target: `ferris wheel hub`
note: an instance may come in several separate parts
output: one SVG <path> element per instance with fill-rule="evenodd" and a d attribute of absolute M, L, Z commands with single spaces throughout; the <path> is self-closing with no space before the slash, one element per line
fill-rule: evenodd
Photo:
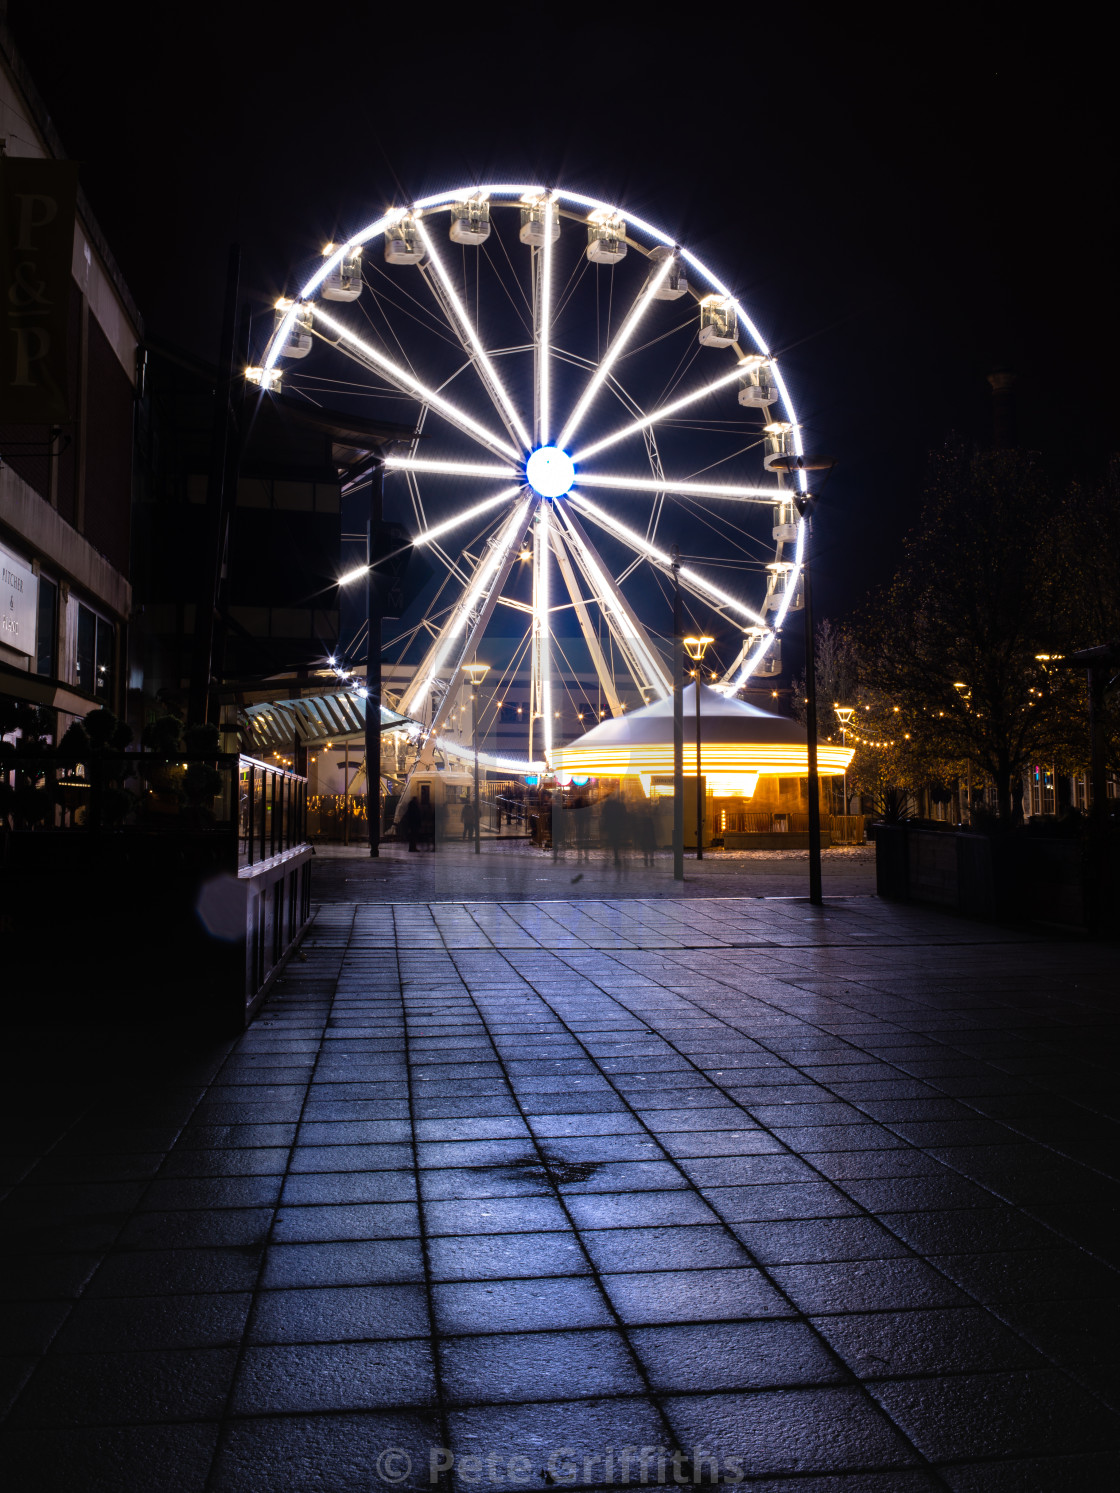
<path fill-rule="evenodd" d="M 542 446 L 533 451 L 526 464 L 526 480 L 535 493 L 544 498 L 557 498 L 567 494 L 575 483 L 575 469 L 570 456 L 557 446 Z"/>

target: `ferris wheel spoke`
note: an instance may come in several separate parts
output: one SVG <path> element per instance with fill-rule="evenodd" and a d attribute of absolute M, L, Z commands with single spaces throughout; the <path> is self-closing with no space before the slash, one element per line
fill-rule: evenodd
<path fill-rule="evenodd" d="M 533 308 L 534 326 L 536 405 L 536 436 L 538 445 L 548 445 L 550 440 L 551 418 L 551 349 L 553 306 L 553 250 L 552 235 L 555 211 L 555 199 L 550 195 L 543 206 L 543 242 L 538 250 L 534 251 L 537 269 Z"/>
<path fill-rule="evenodd" d="M 315 311 L 316 329 L 320 324 L 330 330 L 346 350 L 387 378 L 396 386 L 431 407 L 473 440 L 483 445 L 496 454 L 516 461 L 520 461 L 520 453 L 508 442 L 488 429 L 439 393 L 429 388 L 383 353 L 366 342 L 334 317 L 317 305 Z"/>
<path fill-rule="evenodd" d="M 581 487 L 599 488 L 623 491 L 658 493 L 671 493 L 694 497 L 724 499 L 739 502 L 767 502 L 776 503 L 789 496 L 778 488 L 747 485 L 678 481 L 670 477 L 645 478 L 621 476 L 588 474 L 580 471 L 577 479 Z"/>
<path fill-rule="evenodd" d="M 649 690 L 662 699 L 671 694 L 671 683 L 660 658 L 626 599 L 569 506 L 564 504 L 558 510 L 564 531 L 564 536 L 591 591 L 598 601 L 612 636 L 639 691 Z"/>
<path fill-rule="evenodd" d="M 519 485 L 510 487 L 495 495 L 461 511 L 416 535 L 412 540 L 414 547 L 430 544 L 459 525 L 507 503 L 521 492 L 523 488 Z"/>
<path fill-rule="evenodd" d="M 675 262 L 672 256 L 666 255 L 649 278 L 619 330 L 611 341 L 603 358 L 560 433 L 556 443 L 565 450 L 609 375 L 615 363 L 628 344 Z"/>
<path fill-rule="evenodd" d="M 420 217 L 415 220 L 417 232 L 425 246 L 439 286 L 431 286 L 438 302 L 451 312 L 449 318 L 487 393 L 511 436 L 520 441 L 527 451 L 533 445 L 527 429 L 473 325 L 432 239 Z M 422 272 L 431 285 L 427 266 L 421 266 Z"/>
<path fill-rule="evenodd" d="M 672 557 L 626 526 L 589 500 L 577 494 L 569 493 L 568 498 L 579 510 L 614 537 L 638 552 L 662 570 L 671 572 L 673 568 Z M 722 613 L 729 611 L 736 615 L 728 619 L 737 623 L 744 619 L 753 624 L 766 626 L 763 618 L 744 603 L 725 592 L 690 567 L 680 565 L 678 573 L 683 587 Z"/>
<path fill-rule="evenodd" d="M 664 420 L 671 418 L 682 410 L 733 383 L 744 373 L 756 367 L 765 360 L 759 355 L 750 355 L 738 361 L 734 369 L 700 388 L 671 402 L 604 437 L 574 454 L 572 460 L 577 463 Z"/>
<path fill-rule="evenodd" d="M 390 455 L 385 458 L 386 470 L 463 477 L 515 477 L 519 475 L 518 468 L 511 465 L 497 465 L 465 461 L 434 459 Z"/>

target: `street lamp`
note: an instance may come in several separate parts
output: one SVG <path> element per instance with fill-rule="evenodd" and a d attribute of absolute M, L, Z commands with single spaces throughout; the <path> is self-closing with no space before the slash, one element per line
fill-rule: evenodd
<path fill-rule="evenodd" d="M 966 786 L 968 821 L 970 828 L 972 823 L 972 802 L 971 755 L 966 758 Z M 966 682 L 960 681 L 953 683 L 953 687 L 957 692 L 965 710 L 970 710 L 971 691 Z M 1055 808 L 1056 804 L 1056 779 L 1055 781 Z"/>
<path fill-rule="evenodd" d="M 804 604 L 805 664 L 806 675 L 809 818 L 809 899 L 812 905 L 822 906 L 821 840 L 818 765 L 818 737 L 816 703 L 815 654 L 812 611 L 810 554 L 812 510 L 814 495 L 809 489 L 792 495 L 800 518 L 805 522 L 806 528 L 802 562 L 802 580 Z M 829 472 L 835 467 L 835 459 L 827 456 L 791 455 L 770 458 L 770 469 L 782 472 Z"/>
<path fill-rule="evenodd" d="M 846 749 L 846 733 L 854 713 L 854 707 L 847 707 L 834 704 L 834 711 L 838 719 L 842 735 L 842 742 Z M 843 774 L 844 813 L 846 817 L 849 810 L 847 787 L 846 765 Z"/>
<path fill-rule="evenodd" d="M 474 827 L 475 853 L 480 855 L 480 785 L 478 731 L 478 703 L 482 681 L 489 670 L 489 666 L 476 662 L 464 666 L 463 671 L 468 674 L 472 687 L 472 724 L 474 759 Z"/>
<path fill-rule="evenodd" d="M 683 848 L 683 668 L 684 650 L 682 602 L 680 583 L 680 547 L 674 543 L 671 552 L 671 560 L 673 579 L 673 764 L 673 846 L 674 880 L 684 881 Z"/>
<path fill-rule="evenodd" d="M 692 671 L 695 683 L 695 727 L 696 783 L 697 861 L 703 859 L 703 795 L 701 772 L 701 664 L 708 646 L 715 640 L 712 636 L 687 636 L 683 641 L 688 656 L 697 667 Z"/>

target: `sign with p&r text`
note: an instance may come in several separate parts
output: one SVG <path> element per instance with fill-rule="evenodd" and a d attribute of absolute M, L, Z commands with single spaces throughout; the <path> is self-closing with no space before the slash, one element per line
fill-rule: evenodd
<path fill-rule="evenodd" d="M 36 649 L 38 577 L 25 565 L 0 548 L 0 645 L 34 657 Z"/>
<path fill-rule="evenodd" d="M 49 424 L 68 421 L 67 374 L 67 340 L 78 166 L 74 162 L 4 156 L 0 158 L 0 423 Z"/>

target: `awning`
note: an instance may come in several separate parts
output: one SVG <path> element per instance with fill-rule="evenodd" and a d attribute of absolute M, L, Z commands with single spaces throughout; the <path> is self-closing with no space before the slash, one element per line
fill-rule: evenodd
<path fill-rule="evenodd" d="M 248 750 L 260 752 L 275 749 L 290 750 L 295 743 L 305 746 L 318 746 L 329 741 L 364 740 L 366 725 L 366 700 L 353 691 L 339 691 L 291 699 L 282 699 L 254 704 L 242 710 L 240 722 Z M 410 719 L 382 705 L 380 730 L 413 729 L 416 725 Z"/>

